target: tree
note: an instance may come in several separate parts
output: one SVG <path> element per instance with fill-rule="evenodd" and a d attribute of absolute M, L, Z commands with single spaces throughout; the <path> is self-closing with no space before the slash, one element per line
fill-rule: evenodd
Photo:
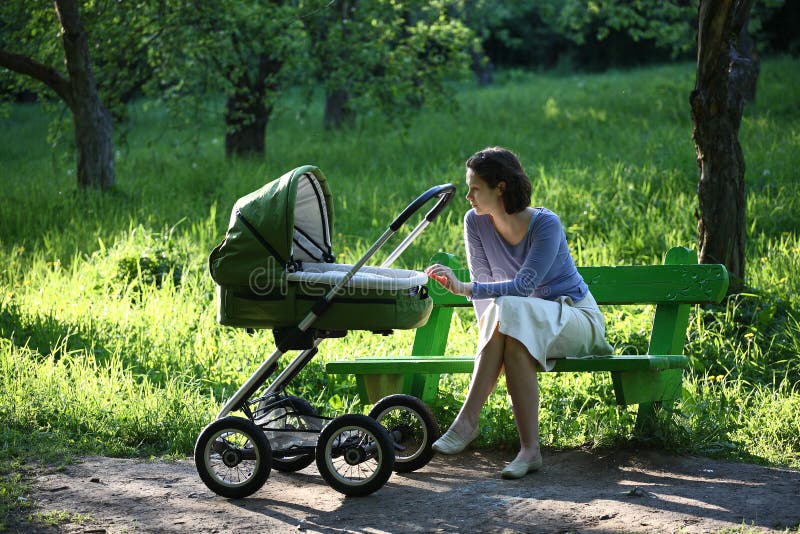
<path fill-rule="evenodd" d="M 36 29 L 50 35 L 54 26 L 53 11 L 9 1 L 2 6 L 2 40 L 0 44 L 0 66 L 34 79 L 48 87 L 65 103 L 72 113 L 77 157 L 77 181 L 80 188 L 106 189 L 114 185 L 115 177 L 111 115 L 99 95 L 89 51 L 89 37 L 82 21 L 78 2 L 74 0 L 56 0 L 54 13 L 58 21 L 66 73 L 49 64 L 28 55 L 35 48 L 29 47 L 21 53 L 15 51 L 12 47 L 18 44 L 30 44 L 37 33 Z"/>
<path fill-rule="evenodd" d="M 325 88 L 325 105 L 324 125 L 328 128 L 337 128 L 353 120 L 359 110 L 378 109 L 390 120 L 408 121 L 411 111 L 427 101 L 449 106 L 453 99 L 445 83 L 447 79 L 461 75 L 468 71 L 472 50 L 478 47 L 473 34 L 458 17 L 450 16 L 450 12 L 457 3 L 451 0 L 426 1 L 412 0 L 401 2 L 394 0 L 338 0 L 334 1 L 308 0 L 302 4 L 307 12 L 303 17 L 316 72 L 316 78 Z"/>
<path fill-rule="evenodd" d="M 730 292 L 740 291 L 744 285 L 746 230 L 745 162 L 738 135 L 745 100 L 754 86 L 758 71 L 757 64 L 749 54 L 743 53 L 740 46 L 741 36 L 745 34 L 753 0 L 701 0 L 698 9 L 699 26 L 696 85 L 690 96 L 693 132 L 700 175 L 697 191 L 699 203 L 697 214 L 699 259 L 701 263 L 724 263 L 731 276 Z"/>
<path fill-rule="evenodd" d="M 357 61 L 361 68 L 372 69 L 376 67 L 378 59 L 377 55 L 368 51 L 376 42 L 377 33 L 369 23 L 370 17 L 359 17 L 358 0 L 342 0 L 324 5 L 318 0 L 310 0 L 309 7 L 314 11 L 312 15 L 304 18 L 303 22 L 308 35 L 311 56 L 315 59 L 314 66 L 318 74 L 315 78 L 319 78 L 325 89 L 325 101 L 323 123 L 325 128 L 338 128 L 354 120 L 355 112 L 352 108 L 352 95 L 358 82 L 351 75 Z"/>
<path fill-rule="evenodd" d="M 170 3 L 171 10 L 162 22 L 166 29 L 160 37 L 156 46 L 159 52 L 157 63 L 160 74 L 157 87 L 150 89 L 182 107 L 191 99 L 205 99 L 217 92 L 223 93 L 225 100 L 224 120 L 226 125 L 225 142 L 226 157 L 264 155 L 266 130 L 275 104 L 285 84 L 285 67 L 297 61 L 306 43 L 295 2 L 285 1 L 222 0 L 217 2 L 205 2 L 197 0 L 175 0 Z"/>

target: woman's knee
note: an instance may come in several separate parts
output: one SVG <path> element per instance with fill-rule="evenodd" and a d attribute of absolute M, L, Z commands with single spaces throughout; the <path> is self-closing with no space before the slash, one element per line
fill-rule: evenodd
<path fill-rule="evenodd" d="M 522 352 L 527 353 L 527 349 L 524 344 L 517 339 L 511 336 L 504 336 L 504 344 L 505 352 L 512 353 L 518 353 Z"/>
<path fill-rule="evenodd" d="M 530 354 L 526 346 L 521 342 L 515 338 L 510 336 L 505 336 L 504 344 L 503 359 L 505 363 L 529 363 L 534 370 L 536 367 L 534 358 Z"/>

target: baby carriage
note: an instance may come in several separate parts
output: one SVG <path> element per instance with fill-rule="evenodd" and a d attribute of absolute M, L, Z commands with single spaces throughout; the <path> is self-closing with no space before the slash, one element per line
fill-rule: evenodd
<path fill-rule="evenodd" d="M 322 339 L 343 336 L 350 330 L 367 330 L 386 335 L 394 329 L 416 328 L 426 322 L 432 310 L 424 273 L 388 267 L 444 209 L 456 191 L 452 183 L 431 187 L 406 207 L 355 264 L 336 264 L 331 242 L 333 215 L 331 197 L 325 177 L 316 166 L 301 166 L 235 202 L 225 239 L 210 254 L 209 267 L 218 289 L 218 323 L 249 329 L 273 329 L 276 349 L 225 404 L 216 419 L 199 434 L 193 455 L 200 478 L 214 493 L 231 498 L 248 497 L 263 486 L 273 467 L 283 472 L 295 472 L 315 462 L 322 477 L 335 489 L 349 496 L 368 495 L 383 486 L 393 471 L 409 472 L 426 465 L 433 455 L 431 447 L 439 432 L 434 416 L 426 405 L 412 395 L 391 395 L 377 402 L 368 415 L 348 414 L 334 418 L 322 417 L 307 400 L 285 393 L 289 383 L 312 360 Z M 435 197 L 438 201 L 379 267 L 366 266 L 367 262 L 414 213 Z M 292 350 L 300 351 L 265 388 L 267 380 L 278 372 L 280 357 Z M 245 417 L 229 415 L 239 410 Z"/>

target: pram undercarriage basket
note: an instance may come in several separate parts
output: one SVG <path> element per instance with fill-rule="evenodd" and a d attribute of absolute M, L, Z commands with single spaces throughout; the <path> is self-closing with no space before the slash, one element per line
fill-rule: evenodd
<path fill-rule="evenodd" d="M 218 287 L 218 322 L 232 327 L 274 329 L 276 349 L 224 405 L 216 420 L 207 426 L 196 440 L 195 459 L 199 475 L 209 488 L 223 496 L 239 498 L 255 493 L 267 480 L 271 467 L 286 471 L 301 469 L 315 460 L 320 473 L 332 487 L 348 495 L 366 495 L 383 486 L 392 471 L 412 471 L 426 464 L 432 456 L 431 446 L 439 431 L 431 410 L 415 397 L 395 394 L 378 402 L 368 416 L 349 414 L 332 419 L 319 416 L 307 401 L 285 394 L 287 385 L 317 353 L 321 338 L 343 336 L 347 330 L 369 330 L 380 333 L 423 326 L 433 310 L 423 272 L 389 268 L 392 263 L 438 215 L 456 192 L 452 183 L 432 187 L 407 206 L 363 256 L 354 264 L 336 264 L 331 242 L 333 215 L 330 192 L 325 177 L 318 168 L 304 165 L 235 202 L 225 239 L 212 252 L 208 261 L 211 274 Z M 378 268 L 366 263 L 413 214 L 434 197 L 439 201 Z M 263 391 L 262 386 L 278 368 L 278 360 L 289 350 L 302 350 Z M 242 412 L 246 418 L 229 416 L 236 411 Z"/>

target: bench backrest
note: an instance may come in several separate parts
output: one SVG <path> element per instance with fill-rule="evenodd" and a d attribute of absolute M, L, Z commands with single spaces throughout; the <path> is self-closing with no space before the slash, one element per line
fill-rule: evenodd
<path fill-rule="evenodd" d="M 683 247 L 674 247 L 666 253 L 664 265 L 600 267 L 578 267 L 579 271 L 599 304 L 656 304 L 656 309 L 648 354 L 682 354 L 688 320 L 689 304 L 718 302 L 725 296 L 728 286 L 728 273 L 723 265 L 698 265 L 696 252 Z M 445 351 L 453 308 L 473 305 L 464 297 L 451 294 L 434 281 L 428 287 L 435 306 L 428 323 L 417 330 L 412 355 L 442 355 Z M 432 263 L 438 263 L 452 267 L 460 280 L 469 281 L 469 271 L 461 265 L 460 260 L 451 254 L 439 253 L 432 258 Z"/>

